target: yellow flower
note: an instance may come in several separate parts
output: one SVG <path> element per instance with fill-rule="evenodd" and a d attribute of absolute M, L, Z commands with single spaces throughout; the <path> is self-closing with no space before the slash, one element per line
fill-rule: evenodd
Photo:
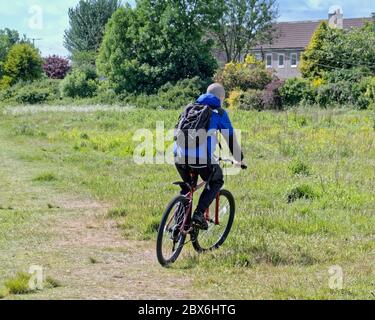
<path fill-rule="evenodd" d="M 312 80 L 312 85 L 314 88 L 318 88 L 324 84 L 324 80 L 321 78 L 316 78 Z"/>
<path fill-rule="evenodd" d="M 227 100 L 229 110 L 236 110 L 238 108 L 239 100 L 240 96 L 242 92 L 239 90 L 233 90 L 235 91 L 231 91 Z"/>

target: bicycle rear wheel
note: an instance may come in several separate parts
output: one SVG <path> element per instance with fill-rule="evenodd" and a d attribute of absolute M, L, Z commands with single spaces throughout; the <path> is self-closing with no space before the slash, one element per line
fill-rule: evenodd
<path fill-rule="evenodd" d="M 158 261 L 164 268 L 175 262 L 181 253 L 182 250 L 185 243 L 186 235 L 185 235 L 179 231 L 179 227 L 182 223 L 181 219 L 183 219 L 185 212 L 184 210 L 181 213 L 181 205 L 184 209 L 188 204 L 188 200 L 184 196 L 179 196 L 171 201 L 163 215 L 161 223 L 159 228 L 157 240 L 157 249 L 156 247 Z"/>
<path fill-rule="evenodd" d="M 214 201 L 209 210 L 209 217 L 208 221 L 209 227 L 207 231 L 201 230 L 197 231 L 198 233 L 192 244 L 195 250 L 200 253 L 207 251 L 218 249 L 226 240 L 231 230 L 234 221 L 235 213 L 235 201 L 233 195 L 229 191 L 225 190 L 221 190 L 218 198 Z M 216 223 L 216 207 L 218 210 L 219 224 Z"/>

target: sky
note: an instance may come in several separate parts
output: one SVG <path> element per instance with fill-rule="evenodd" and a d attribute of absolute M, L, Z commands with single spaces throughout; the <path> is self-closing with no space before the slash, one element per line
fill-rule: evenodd
<path fill-rule="evenodd" d="M 69 27 L 68 13 L 68 9 L 75 6 L 80 0 L 0 0 L 0 29 L 7 28 L 18 30 L 20 34 L 24 34 L 31 39 L 35 39 L 35 44 L 41 51 L 44 56 L 55 54 L 65 56 L 69 55 L 63 45 L 63 39 L 64 31 Z M 328 10 L 331 5 L 338 5 L 342 6 L 344 13 L 344 17 L 369 17 L 375 10 L 375 0 L 279 0 L 279 21 L 316 20 L 326 18 L 328 14 Z"/>

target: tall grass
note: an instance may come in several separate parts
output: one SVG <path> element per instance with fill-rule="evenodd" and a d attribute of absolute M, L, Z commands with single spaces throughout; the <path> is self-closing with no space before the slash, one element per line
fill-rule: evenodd
<path fill-rule="evenodd" d="M 234 193 L 237 203 L 237 214 L 233 230 L 224 248 L 213 254 L 187 260 L 197 266 L 196 276 L 202 284 L 215 282 L 214 278 L 203 276 L 202 270 L 217 270 L 224 267 L 225 273 L 240 272 L 238 277 L 250 285 L 245 278 L 247 270 L 272 267 L 291 278 L 303 270 L 314 270 L 336 264 L 347 266 L 349 277 L 356 279 L 355 272 L 364 263 L 368 263 L 370 255 L 375 249 L 374 233 L 375 217 L 375 150 L 374 146 L 375 136 L 373 116 L 369 111 L 299 109 L 286 112 L 230 112 L 235 128 L 241 129 L 244 152 L 250 169 L 237 176 L 231 176 L 226 179 L 226 187 Z M 21 130 L 16 137 L 9 133 L 9 138 L 27 146 L 20 154 L 45 165 L 49 172 L 59 172 L 59 179 L 49 179 L 49 175 L 37 177 L 37 181 L 54 181 L 67 190 L 90 193 L 113 206 L 107 215 L 113 219 L 117 219 L 124 236 L 131 239 L 154 240 L 161 215 L 171 197 L 180 191 L 170 183 L 180 179 L 172 165 L 151 165 L 139 166 L 133 163 L 132 156 L 135 146 L 132 138 L 135 131 L 140 128 L 154 129 L 156 121 L 164 121 L 166 129 L 173 128 L 178 116 L 178 111 L 153 111 L 140 109 L 122 113 L 101 111 L 87 114 L 67 113 L 47 113 L 26 115 L 30 128 L 37 127 L 47 135 L 30 135 Z M 1 122 L 11 133 L 11 128 L 24 123 L 24 117 L 7 116 Z M 372 285 L 354 280 L 353 290 L 357 290 L 358 296 L 367 297 L 365 291 Z M 278 288 L 273 290 L 275 297 L 284 297 L 286 293 Z M 318 290 L 325 297 L 329 296 L 321 283 Z M 291 295 L 304 296 L 305 292 L 296 290 Z M 371 275 L 366 271 L 361 277 L 368 280 Z M 226 284 L 224 276 L 219 278 Z"/>

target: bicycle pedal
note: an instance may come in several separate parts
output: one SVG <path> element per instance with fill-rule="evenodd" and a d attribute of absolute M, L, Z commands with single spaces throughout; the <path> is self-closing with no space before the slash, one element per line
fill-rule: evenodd
<path fill-rule="evenodd" d="M 196 242 L 198 238 L 199 231 L 195 229 L 194 229 L 191 234 L 191 238 L 192 242 Z"/>

